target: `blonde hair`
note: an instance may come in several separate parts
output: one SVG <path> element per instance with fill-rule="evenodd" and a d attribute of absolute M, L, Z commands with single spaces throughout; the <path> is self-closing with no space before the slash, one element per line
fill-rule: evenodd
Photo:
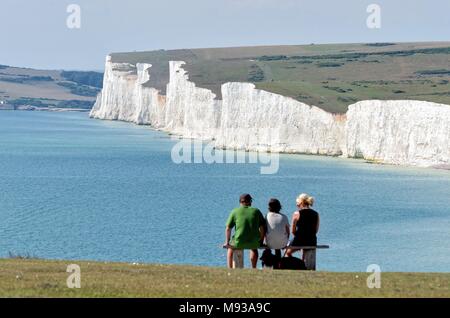
<path fill-rule="evenodd" d="M 313 206 L 315 199 L 314 201 L 314 197 L 308 195 L 308 194 L 303 193 L 299 195 L 296 200 L 297 205 L 309 206 Z"/>

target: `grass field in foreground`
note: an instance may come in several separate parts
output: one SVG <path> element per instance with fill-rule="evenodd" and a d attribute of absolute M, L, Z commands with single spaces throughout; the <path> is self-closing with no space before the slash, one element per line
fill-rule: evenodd
<path fill-rule="evenodd" d="M 450 273 L 381 273 L 381 289 L 369 289 L 366 284 L 368 273 L 345 273 L 256 270 L 229 270 L 225 268 L 217 268 L 171 265 L 110 263 L 79 261 L 62 261 L 3 259 L 0 263 L 0 297 L 450 297 Z M 68 264 L 77 263 L 81 268 L 81 289 L 69 289 L 65 283 L 70 273 L 65 272 Z"/>

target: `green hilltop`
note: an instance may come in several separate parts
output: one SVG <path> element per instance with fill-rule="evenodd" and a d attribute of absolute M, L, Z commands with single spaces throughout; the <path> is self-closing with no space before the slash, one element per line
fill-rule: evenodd
<path fill-rule="evenodd" d="M 165 95 L 165 87 L 169 79 L 169 69 L 168 64 L 169 60 L 186 61 L 185 67 L 191 79 L 198 87 L 209 88 L 221 99 L 220 86 L 227 82 L 252 82 L 258 88 L 290 97 L 310 105 L 315 105 L 333 113 L 345 113 L 348 105 L 361 100 L 374 99 L 408 99 L 430 101 L 439 103 L 450 104 L 450 42 L 433 42 L 431 43 L 392 43 L 299 45 L 293 46 L 271 46 L 167 50 L 143 52 L 115 53 L 111 54 L 113 62 L 142 63 L 149 63 L 153 65 L 151 72 L 152 77 L 148 85 L 159 89 Z"/>

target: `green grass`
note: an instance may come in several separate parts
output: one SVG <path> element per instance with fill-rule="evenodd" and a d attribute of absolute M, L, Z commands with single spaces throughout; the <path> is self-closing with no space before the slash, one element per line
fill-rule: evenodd
<path fill-rule="evenodd" d="M 174 50 L 166 51 L 162 50 L 149 52 L 118 53 L 112 54 L 113 62 L 126 62 L 134 64 L 138 62 L 145 62 L 153 64 L 150 86 L 160 89 L 164 95 L 168 78 L 168 60 L 181 60 L 186 62 L 185 69 L 189 72 L 190 78 L 197 86 L 210 89 L 221 99 L 220 86 L 230 81 L 255 83 L 258 88 L 291 97 L 305 103 L 318 106 L 330 112 L 339 113 L 346 112 L 348 105 L 356 101 L 370 99 L 415 99 L 450 104 L 450 88 L 448 66 L 450 55 L 450 42 L 437 43 L 395 43 L 361 44 L 336 44 L 314 45 L 246 47 Z M 323 86 L 339 87 L 349 91 L 345 92 L 327 89 Z M 388 86 L 377 84 L 381 81 L 392 82 Z M 366 81 L 364 86 L 353 85 L 352 83 Z"/>
<path fill-rule="evenodd" d="M 147 264 L 143 265 L 78 261 L 54 261 L 30 259 L 1 259 L 0 264 L 0 297 L 450 297 L 450 273 L 382 273 L 381 289 L 369 289 L 366 285 L 367 273 L 346 273 L 252 270 L 230 270 L 223 268 Z M 66 269 L 71 262 L 81 266 L 81 289 L 69 289 L 66 285 L 67 276 Z"/>
<path fill-rule="evenodd" d="M 77 108 L 90 109 L 94 103 L 97 93 L 101 90 L 97 87 L 104 76 L 102 73 L 94 72 L 70 72 L 46 70 L 38 70 L 34 69 L 4 66 L 6 67 L 0 67 L 0 100 L 3 100 L 12 105 L 19 106 L 54 107 L 63 108 Z M 66 80 L 63 75 L 70 79 Z M 90 86 L 91 84 L 96 86 Z"/>

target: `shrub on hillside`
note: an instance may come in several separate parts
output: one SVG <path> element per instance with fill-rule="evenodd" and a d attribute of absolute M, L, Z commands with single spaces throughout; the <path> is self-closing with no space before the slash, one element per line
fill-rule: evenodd
<path fill-rule="evenodd" d="M 94 97 L 98 94 L 99 90 L 98 88 L 94 88 L 90 86 L 83 85 L 79 85 L 75 83 L 71 82 L 58 82 L 57 85 L 68 88 L 72 94 L 83 96 Z"/>
<path fill-rule="evenodd" d="M 102 88 L 103 82 L 103 73 L 96 72 L 92 71 L 62 71 L 60 75 L 66 79 L 66 80 L 81 84 L 95 87 L 100 88 Z"/>

